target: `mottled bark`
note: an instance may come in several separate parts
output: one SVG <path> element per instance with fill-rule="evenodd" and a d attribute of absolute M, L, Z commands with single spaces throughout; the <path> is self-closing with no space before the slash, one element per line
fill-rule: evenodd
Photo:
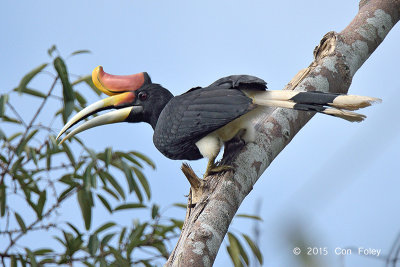
<path fill-rule="evenodd" d="M 201 185 L 200 189 L 191 187 L 191 192 L 196 191 L 196 206 L 189 205 L 183 229 L 179 241 L 165 266 L 212 266 L 222 241 L 233 217 L 243 200 L 251 190 L 258 179 L 276 156 L 280 153 L 296 134 L 312 117 L 314 113 L 277 108 L 272 110 L 268 109 L 264 115 L 260 117 L 254 122 L 257 130 L 256 142 L 245 145 L 238 151 L 229 154 L 229 161 L 224 155 L 224 161 L 230 162 L 235 168 L 235 172 L 228 172 L 224 174 L 207 177 Z M 359 12 L 350 24 L 340 33 L 330 32 L 325 35 L 314 51 L 314 60 L 309 67 L 299 72 L 285 88 L 287 90 L 335 92 L 347 93 L 355 73 L 374 51 L 399 19 L 400 7 L 400 0 L 361 0 L 359 7 Z"/>

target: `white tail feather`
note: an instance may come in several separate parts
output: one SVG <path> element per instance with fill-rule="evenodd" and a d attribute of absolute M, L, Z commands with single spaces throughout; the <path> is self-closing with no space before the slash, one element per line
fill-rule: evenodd
<path fill-rule="evenodd" d="M 334 107 L 349 110 L 356 110 L 362 108 L 367 107 L 375 103 L 379 103 L 383 101 L 382 100 L 378 98 L 369 97 L 365 96 L 351 95 L 339 95 L 334 99 L 333 103 L 328 103 L 328 105 Z"/>
<path fill-rule="evenodd" d="M 365 115 L 349 111 L 342 110 L 334 108 L 326 108 L 322 113 L 330 115 L 344 119 L 351 122 L 359 122 L 363 121 L 366 117 Z"/>
<path fill-rule="evenodd" d="M 300 92 L 296 91 L 288 90 L 268 90 L 264 91 L 256 90 L 243 90 L 243 92 L 251 98 L 255 100 L 256 99 L 261 101 L 262 100 L 282 100 L 284 101 L 289 100 Z"/>
<path fill-rule="evenodd" d="M 341 95 L 317 92 L 303 92 L 284 90 L 271 90 L 265 91 L 247 90 L 243 90 L 244 93 L 253 99 L 253 103 L 258 105 L 265 106 L 287 108 L 292 109 L 314 111 L 345 119 L 352 122 L 362 122 L 366 117 L 365 115 L 357 113 L 351 111 L 369 106 L 377 102 L 381 102 L 381 100 L 377 98 L 353 95 Z M 303 93 L 302 97 L 296 97 L 299 93 Z M 323 102 L 329 100 L 329 102 Z"/>
<path fill-rule="evenodd" d="M 301 93 L 304 94 L 309 94 L 308 100 L 312 99 L 313 94 L 317 100 L 321 95 L 330 96 L 333 98 L 333 102 L 319 103 L 321 105 L 329 106 L 347 110 L 356 110 L 362 108 L 367 107 L 375 103 L 380 103 L 382 100 L 378 98 L 364 96 L 352 95 L 340 95 L 328 93 L 316 92 L 303 92 L 287 90 L 269 90 L 265 91 L 253 90 L 243 90 L 248 96 L 257 101 L 271 100 L 288 101 L 295 103 L 300 103 L 302 102 L 296 102 L 295 96 Z M 307 102 L 306 104 L 317 104 Z"/>
<path fill-rule="evenodd" d="M 311 110 L 309 111 L 314 111 L 325 114 L 337 117 L 353 122 L 359 122 L 363 121 L 366 117 L 365 115 L 349 111 L 337 109 L 335 108 L 331 108 L 327 107 L 320 111 L 315 110 Z M 262 105 L 260 106 L 278 107 L 283 108 L 296 109 L 295 107 L 296 103 L 288 101 L 274 100 L 265 100 L 255 99 L 253 104 Z"/>

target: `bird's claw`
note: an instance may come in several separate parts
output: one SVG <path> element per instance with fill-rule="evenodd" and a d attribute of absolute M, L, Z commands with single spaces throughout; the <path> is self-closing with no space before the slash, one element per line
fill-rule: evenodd
<path fill-rule="evenodd" d="M 229 165 L 224 165 L 214 166 L 216 165 L 212 166 L 212 167 L 207 169 L 206 173 L 204 174 L 204 178 L 210 175 L 222 172 L 230 171 L 234 169 L 234 167 Z"/>

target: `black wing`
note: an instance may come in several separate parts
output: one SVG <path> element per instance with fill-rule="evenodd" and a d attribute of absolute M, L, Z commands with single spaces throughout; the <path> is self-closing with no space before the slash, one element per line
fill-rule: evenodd
<path fill-rule="evenodd" d="M 209 87 L 218 87 L 225 88 L 230 89 L 228 88 L 242 89 L 263 90 L 267 89 L 267 83 L 262 79 L 254 76 L 246 75 L 232 75 L 230 76 L 224 77 L 220 79 L 219 79 L 210 85 Z"/>
<path fill-rule="evenodd" d="M 258 90 L 263 90 L 267 89 L 267 83 L 262 79 L 254 76 L 246 75 L 229 75 L 231 76 L 224 77 L 219 79 L 207 87 L 208 88 L 221 89 L 219 88 L 230 89 L 236 89 L 243 90 L 247 89 Z M 185 94 L 194 91 L 194 90 L 203 89 L 205 89 L 199 86 L 197 87 L 191 88 L 190 90 L 183 94 Z"/>
<path fill-rule="evenodd" d="M 232 88 L 224 88 L 220 86 L 212 86 L 205 88 L 192 90 L 174 98 L 169 102 L 161 113 L 156 127 L 153 139 L 156 146 L 165 156 L 175 159 L 197 159 L 202 157 L 199 152 L 195 144 L 201 138 L 218 129 L 251 110 L 255 107 L 252 103 L 252 100 L 239 90 Z"/>

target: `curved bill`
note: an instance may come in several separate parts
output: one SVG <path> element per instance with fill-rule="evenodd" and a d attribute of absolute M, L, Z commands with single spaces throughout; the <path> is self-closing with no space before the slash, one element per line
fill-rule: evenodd
<path fill-rule="evenodd" d="M 60 144 L 69 138 L 80 132 L 93 127 L 105 124 L 127 121 L 127 119 L 142 112 L 144 108 L 135 105 L 135 91 L 137 90 L 146 84 L 151 83 L 149 75 L 144 72 L 131 75 L 112 75 L 104 72 L 102 66 L 97 66 L 92 73 L 92 78 L 93 82 L 98 89 L 110 96 L 102 100 L 96 102 L 90 105 L 79 112 L 67 122 L 58 135 L 57 139 L 70 128 L 82 120 L 99 111 L 116 108 L 118 110 L 105 114 L 101 115 L 93 119 L 88 121 L 77 128 L 67 135 L 60 143 Z"/>
<path fill-rule="evenodd" d="M 56 138 L 57 139 L 66 131 L 80 121 L 97 112 L 108 109 L 120 107 L 128 104 L 132 102 L 135 97 L 134 93 L 130 92 L 126 92 L 118 95 L 112 96 L 96 102 L 88 106 L 79 112 L 67 122 L 67 123 L 61 130 Z"/>
<path fill-rule="evenodd" d="M 59 144 L 61 144 L 67 140 L 68 139 L 81 132 L 94 127 L 101 125 L 116 123 L 124 121 L 128 118 L 131 113 L 132 112 L 136 113 L 142 112 L 143 108 L 139 106 L 136 106 L 132 107 L 128 107 L 117 110 L 104 114 L 103 114 L 88 121 L 76 128 L 65 136 Z"/>

